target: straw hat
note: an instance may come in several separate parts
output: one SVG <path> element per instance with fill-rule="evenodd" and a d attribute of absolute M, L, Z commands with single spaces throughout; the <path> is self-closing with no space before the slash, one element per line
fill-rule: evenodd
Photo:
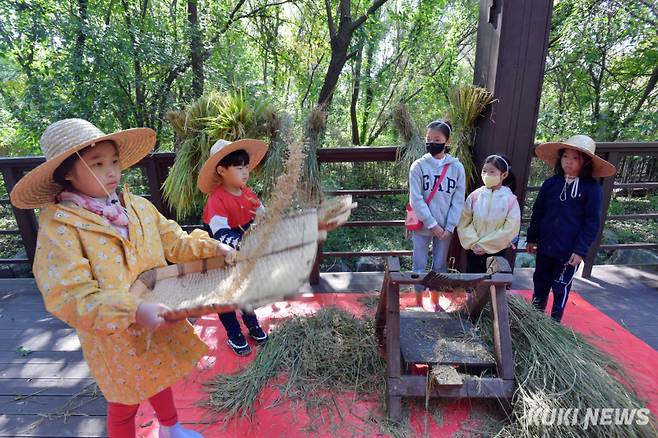
<path fill-rule="evenodd" d="M 213 192 L 216 187 L 221 183 L 221 179 L 216 171 L 217 166 L 224 157 L 233 152 L 242 149 L 246 151 L 249 156 L 249 169 L 252 170 L 257 166 L 264 157 L 267 151 L 268 147 L 266 143 L 260 140 L 252 139 L 242 139 L 234 142 L 223 140 L 218 140 L 212 147 L 210 151 L 210 157 L 204 164 L 199 174 L 197 184 L 201 191 L 209 195 Z"/>
<path fill-rule="evenodd" d="M 563 142 L 551 142 L 538 145 L 535 150 L 535 155 L 550 166 L 554 167 L 559 157 L 559 150 L 566 148 L 576 150 L 592 158 L 593 162 L 593 171 L 592 176 L 597 177 L 606 177 L 615 175 L 616 171 L 615 166 L 599 157 L 595 153 L 596 145 L 593 139 L 584 135 L 575 135 Z"/>
<path fill-rule="evenodd" d="M 10 196 L 13 205 L 22 209 L 38 208 L 55 201 L 57 195 L 64 189 L 53 180 L 53 173 L 68 157 L 86 147 L 102 141 L 110 140 L 114 142 L 117 148 L 122 170 L 130 167 L 140 161 L 154 147 L 156 140 L 156 133 L 150 128 L 137 128 L 106 134 L 89 122 L 82 119 L 73 118 L 61 120 L 52 124 L 46 129 L 41 138 L 40 143 L 46 162 L 33 169 L 22 178 L 13 189 Z"/>

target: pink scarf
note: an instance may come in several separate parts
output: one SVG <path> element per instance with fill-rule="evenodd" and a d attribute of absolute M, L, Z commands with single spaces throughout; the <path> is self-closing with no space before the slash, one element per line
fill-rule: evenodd
<path fill-rule="evenodd" d="M 104 204 L 96 199 L 77 192 L 63 191 L 58 197 L 58 201 L 71 201 L 80 207 L 106 218 L 113 226 L 120 227 L 126 227 L 129 223 L 127 212 L 120 204 L 118 196 L 115 191 Z"/>

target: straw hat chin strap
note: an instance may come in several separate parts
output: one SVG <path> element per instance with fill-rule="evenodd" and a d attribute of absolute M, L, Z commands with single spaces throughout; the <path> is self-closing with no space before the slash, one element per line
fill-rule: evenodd
<path fill-rule="evenodd" d="M 86 162 L 79 153 L 77 150 L 75 153 L 87 169 L 102 188 L 103 190 L 106 194 L 108 199 L 112 197 L 111 196 L 110 194 L 106 189 L 104 185 L 97 176 L 88 165 Z M 95 146 L 95 143 L 90 146 L 92 147 Z M 116 201 L 111 201 L 114 202 Z"/>

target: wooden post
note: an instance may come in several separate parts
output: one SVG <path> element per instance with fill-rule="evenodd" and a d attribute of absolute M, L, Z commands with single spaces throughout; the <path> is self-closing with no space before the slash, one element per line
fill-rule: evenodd
<path fill-rule="evenodd" d="M 141 163 L 145 172 L 151 196 L 151 201 L 154 205 L 163 215 L 169 219 L 173 219 L 174 216 L 171 210 L 164 200 L 161 186 L 166 178 L 166 173 L 156 160 L 155 156 L 151 155 L 143 159 Z"/>
<path fill-rule="evenodd" d="M 399 395 L 398 387 L 400 383 L 401 373 L 400 327 L 399 283 L 390 282 L 387 292 L 386 331 L 387 382 L 387 395 L 386 399 L 388 416 L 394 420 L 400 420 L 402 415 L 401 395 Z"/>
<path fill-rule="evenodd" d="M 510 165 L 517 179 L 516 194 L 523 211 L 524 201 L 535 134 L 552 13 L 552 0 L 480 0 L 480 12 L 478 28 L 474 77 L 474 84 L 489 89 L 496 100 L 478 121 L 474 149 L 474 159 L 476 166 L 480 167 L 487 156 L 496 153 L 503 153 L 511 159 Z M 515 254 L 510 250 L 510 263 L 513 267 Z"/>
<path fill-rule="evenodd" d="M 395 257 L 388 257 L 386 261 L 384 282 L 380 294 L 380 299 L 376 316 L 376 331 L 381 343 L 384 328 L 386 329 L 385 342 L 385 350 L 387 366 L 386 379 L 386 403 L 388 416 L 396 421 L 402 418 L 402 397 L 400 393 L 401 375 L 400 325 L 399 284 L 391 280 L 391 273 L 399 273 L 400 269 L 399 259 Z"/>
<path fill-rule="evenodd" d="M 387 266 L 385 270 L 383 282 L 380 292 L 379 300 L 377 309 L 375 317 L 375 331 L 380 345 L 384 346 L 384 331 L 386 324 L 388 287 L 390 278 Z"/>
<path fill-rule="evenodd" d="M 34 210 L 30 209 L 29 210 L 19 209 L 12 205 L 13 212 L 21 235 L 22 242 L 26 251 L 27 256 L 31 262 L 33 262 L 36 249 L 38 226 L 38 222 Z M 16 184 L 22 176 L 20 168 L 14 167 L 5 167 L 2 171 L 6 189 L 9 195 Z"/>
<path fill-rule="evenodd" d="M 507 380 L 514 380 L 514 365 L 509 317 L 505 286 L 501 285 L 491 285 L 490 287 L 493 327 L 493 335 L 498 377 Z"/>
<path fill-rule="evenodd" d="M 610 204 L 615 181 L 615 176 L 612 177 L 604 178 L 602 186 L 603 195 L 602 199 L 600 223 L 599 230 L 596 238 L 591 247 L 589 252 L 584 261 L 584 266 L 581 276 L 584 278 L 589 278 L 600 246 L 608 210 Z M 617 168 L 621 160 L 621 154 L 618 152 L 610 152 L 604 158 Z"/>
<path fill-rule="evenodd" d="M 316 255 L 312 269 L 309 278 L 309 283 L 312 285 L 318 285 L 320 281 L 320 265 L 322 261 L 323 255 L 323 249 L 322 251 L 323 243 L 318 241 L 318 245 Z"/>

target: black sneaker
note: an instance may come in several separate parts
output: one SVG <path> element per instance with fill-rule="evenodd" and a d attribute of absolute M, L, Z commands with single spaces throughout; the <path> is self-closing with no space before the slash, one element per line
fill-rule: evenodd
<path fill-rule="evenodd" d="M 232 348 L 234 352 L 240 356 L 245 356 L 251 354 L 251 349 L 244 336 L 240 333 L 233 337 L 229 337 L 227 343 Z"/>
<path fill-rule="evenodd" d="M 268 338 L 268 335 L 264 332 L 260 326 L 257 326 L 249 328 L 249 335 L 258 345 L 262 345 L 267 342 Z"/>

